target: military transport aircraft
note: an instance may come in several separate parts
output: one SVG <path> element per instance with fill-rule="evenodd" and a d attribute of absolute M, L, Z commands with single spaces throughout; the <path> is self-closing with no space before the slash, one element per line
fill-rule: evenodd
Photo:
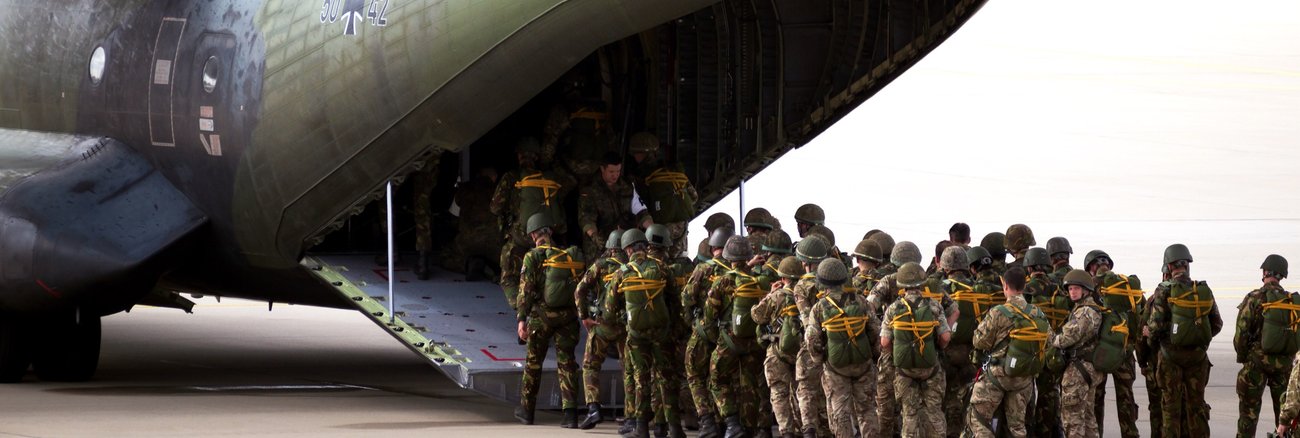
<path fill-rule="evenodd" d="M 32 369 L 41 380 L 85 380 L 97 368 L 100 318 L 144 304 L 189 308 L 184 293 L 358 309 L 463 385 L 507 399 L 509 378 L 488 379 L 493 372 L 518 374 L 518 359 L 466 326 L 491 325 L 504 304 L 491 284 L 444 281 L 430 288 L 404 283 L 402 296 L 384 298 L 373 263 L 312 253 L 313 248 L 434 154 L 458 153 L 462 178 L 479 162 L 507 155 L 513 144 L 489 139 L 522 135 L 528 110 L 568 90 L 600 104 L 621 148 L 631 132 L 655 132 L 698 187 L 704 209 L 793 147 L 801 146 L 874 94 L 952 34 L 982 6 L 983 0 L 353 0 L 0 0 L 0 381 L 17 382 Z"/>

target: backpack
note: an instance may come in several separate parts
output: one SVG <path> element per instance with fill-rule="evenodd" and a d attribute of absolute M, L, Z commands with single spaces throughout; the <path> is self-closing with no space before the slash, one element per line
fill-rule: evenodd
<path fill-rule="evenodd" d="M 652 217 L 656 223 L 665 223 L 689 221 L 696 215 L 695 200 L 690 192 L 690 181 L 686 174 L 678 170 L 670 170 L 666 168 L 660 168 L 655 170 L 644 179 L 646 193 L 640 194 Z"/>
<path fill-rule="evenodd" d="M 935 332 L 939 324 L 938 317 L 928 304 L 928 300 L 920 300 L 915 304 L 901 296 L 894 306 L 901 305 L 906 307 L 907 311 L 894 317 L 889 323 L 893 336 L 892 347 L 894 367 L 905 369 L 931 369 L 939 363 Z"/>
<path fill-rule="evenodd" d="M 1169 341 L 1172 346 L 1185 347 L 1206 348 L 1210 343 L 1212 337 L 1209 314 L 1215 303 L 1212 291 L 1203 281 L 1197 281 L 1189 288 L 1178 282 L 1166 282 L 1168 289 L 1168 301 L 1171 311 L 1171 321 Z"/>
<path fill-rule="evenodd" d="M 1297 328 L 1300 324 L 1300 294 L 1287 292 L 1279 289 L 1271 289 L 1266 291 L 1263 297 L 1265 301 L 1262 306 L 1264 318 L 1260 343 L 1263 353 L 1270 355 L 1281 355 L 1290 356 L 1295 354 L 1300 348 L 1297 338 Z"/>
<path fill-rule="evenodd" d="M 524 176 L 513 185 L 518 191 L 518 207 L 517 218 L 521 225 L 535 214 L 543 211 L 548 212 L 557 225 L 565 223 L 565 208 L 555 199 L 562 187 L 560 183 L 549 173 L 539 172 Z"/>
<path fill-rule="evenodd" d="M 802 323 L 794 296 L 791 291 L 786 296 L 782 304 L 778 318 L 780 327 L 778 332 L 777 347 L 780 352 L 789 356 L 797 355 L 803 344 L 803 330 Z"/>
<path fill-rule="evenodd" d="M 1107 271 L 1098 281 L 1098 291 L 1102 298 L 1104 306 L 1119 313 L 1127 319 L 1127 326 L 1136 328 L 1139 324 L 1137 316 L 1138 305 L 1144 298 L 1139 279 L 1135 276 L 1124 276 Z M 1137 335 L 1136 331 L 1131 335 Z"/>
<path fill-rule="evenodd" d="M 831 306 L 824 309 L 822 327 L 826 334 L 827 363 L 836 368 L 843 368 L 868 362 L 874 358 L 871 340 L 867 332 L 871 309 L 865 298 L 855 290 L 847 290 L 843 295 L 843 305 L 835 301 L 833 297 L 828 296 L 822 299 Z"/>
<path fill-rule="evenodd" d="M 1046 362 L 1047 343 L 1050 326 L 1045 316 L 1040 313 L 1036 316 L 1031 315 L 1011 304 L 1005 304 L 996 307 L 1002 314 L 1010 319 L 1015 323 L 1015 327 L 1010 332 L 1005 356 L 1001 361 L 1005 374 L 1010 377 L 1027 377 L 1036 375 L 1041 372 Z"/>
<path fill-rule="evenodd" d="M 1099 329 L 1098 340 L 1090 361 L 1097 372 L 1102 373 L 1113 373 L 1124 363 L 1128 356 L 1130 334 L 1129 319 L 1112 309 L 1090 306 L 1099 311 L 1101 318 Z"/>
<path fill-rule="evenodd" d="M 651 259 L 638 261 L 630 261 L 623 266 L 623 277 L 618 290 L 624 294 L 629 332 L 644 332 L 667 328 L 671 320 L 667 306 L 667 300 L 664 295 L 667 285 L 665 274 L 659 264 Z"/>
<path fill-rule="evenodd" d="M 1059 332 L 1066 320 L 1068 320 L 1070 313 L 1073 308 L 1073 303 L 1063 289 L 1048 280 L 1047 285 L 1052 288 L 1050 296 L 1045 296 L 1040 293 L 1035 293 L 1031 302 L 1036 306 L 1048 317 L 1049 323 L 1053 331 Z"/>
<path fill-rule="evenodd" d="M 565 309 L 577 307 L 574 292 L 585 267 L 580 250 L 576 247 L 571 247 L 564 249 L 543 245 L 536 248 L 544 258 L 542 264 L 543 273 L 545 280 L 543 300 L 547 308 L 554 309 Z"/>
<path fill-rule="evenodd" d="M 947 284 L 952 300 L 958 304 L 959 314 L 956 325 L 953 329 L 951 343 L 958 345 L 972 345 L 974 331 L 989 309 L 1005 302 L 1005 296 L 999 293 L 1001 288 L 995 290 L 980 284 L 973 287 L 958 281 L 949 279 L 943 281 Z"/>
<path fill-rule="evenodd" d="M 736 271 L 731 272 L 734 285 L 733 295 L 731 301 L 731 314 L 729 320 L 731 328 L 731 335 L 736 338 L 756 338 L 758 326 L 752 317 L 752 309 L 766 294 L 766 281 L 762 281 L 756 277 Z"/>
<path fill-rule="evenodd" d="M 624 265 L 622 261 L 614 257 L 610 257 L 603 261 L 606 273 L 601 279 L 601 290 L 597 299 L 592 304 L 592 310 L 591 314 L 599 316 L 604 319 L 609 316 L 615 316 L 616 318 L 610 322 L 623 322 L 620 315 L 602 315 L 605 301 L 608 299 L 614 288 L 614 282 L 616 278 L 616 272 L 622 269 Z"/>

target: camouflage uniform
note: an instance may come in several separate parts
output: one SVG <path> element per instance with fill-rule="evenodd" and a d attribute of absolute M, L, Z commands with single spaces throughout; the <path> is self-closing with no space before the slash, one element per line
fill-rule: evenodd
<path fill-rule="evenodd" d="M 972 345 L 968 343 L 960 343 L 955 335 L 953 339 L 943 351 L 946 387 L 945 391 L 944 406 L 946 424 L 953 425 L 948 431 L 948 437 L 958 437 L 962 431 L 960 426 L 966 417 L 966 410 L 976 374 L 975 364 L 971 360 Z M 963 285 L 972 287 L 976 284 L 965 271 L 955 271 L 942 281 L 949 295 Z M 995 303 L 1004 302 L 1002 294 L 997 292 Z M 986 315 L 990 306 L 986 304 L 981 309 Z M 977 322 L 985 316 L 981 314 L 974 316 Z M 955 325 L 954 332 L 966 329 Z M 944 271 L 938 270 L 939 275 L 944 275 Z M 996 290 L 1001 290 L 1000 283 Z M 975 327 L 968 329 L 973 331 Z"/>
<path fill-rule="evenodd" d="M 550 342 L 554 340 L 562 405 L 563 409 L 575 409 L 577 404 L 576 393 L 579 377 L 577 363 L 574 356 L 580 330 L 575 307 L 549 308 L 543 295 L 547 278 L 544 265 L 550 243 L 548 238 L 524 256 L 520 278 L 520 289 L 517 317 L 518 321 L 527 321 L 528 330 L 526 362 L 521 387 L 521 406 L 530 411 L 535 408 L 537 392 L 540 384 L 541 370 Z"/>
<path fill-rule="evenodd" d="M 716 321 L 724 327 L 719 329 L 718 342 L 711 358 L 709 372 L 709 386 L 720 417 L 725 418 L 737 416 L 745 428 L 758 428 L 760 420 L 757 389 L 761 384 L 763 353 L 757 342 L 756 333 L 743 334 L 735 331 L 731 324 L 736 317 L 732 314 L 733 304 L 739 283 L 737 270 L 732 274 L 723 276 L 716 281 L 708 292 L 708 304 L 705 310 L 705 321 Z M 760 290 L 765 289 L 767 285 L 759 283 Z"/>
<path fill-rule="evenodd" d="M 894 368 L 896 375 L 893 387 L 901 408 L 902 437 L 934 437 L 946 435 L 945 417 L 942 408 L 945 385 L 945 374 L 940 363 L 929 369 L 914 369 Z M 894 337 L 894 321 L 909 310 L 901 301 L 906 300 L 914 307 L 924 305 L 931 307 L 931 311 L 938 321 L 938 326 L 934 329 L 933 336 L 937 339 L 941 334 L 950 332 L 950 327 L 946 319 L 940 316 L 946 314 L 938 302 L 921 296 L 920 290 L 908 289 L 902 299 L 893 302 L 885 313 L 882 322 L 881 337 L 890 339 Z"/>
<path fill-rule="evenodd" d="M 523 258 L 532 242 L 524 231 L 525 222 L 529 217 L 522 217 L 519 193 L 521 179 L 542 176 L 556 181 L 561 186 L 550 202 L 555 206 L 563 206 L 567 194 L 574 186 L 572 179 L 566 175 L 554 172 L 541 172 L 530 169 L 522 169 L 517 172 L 508 172 L 500 178 L 490 203 L 490 211 L 498 218 L 498 229 L 506 242 L 502 245 L 500 261 L 501 273 L 500 283 L 508 303 L 515 309 L 520 288 L 520 280 L 518 276 Z M 556 207 L 548 210 L 556 224 L 551 228 L 556 240 L 561 240 L 566 230 L 563 208 Z"/>
<path fill-rule="evenodd" d="M 853 437 L 855 425 L 862 438 L 870 438 L 879 436 L 875 402 L 876 364 L 873 359 L 860 364 L 839 368 L 826 361 L 828 342 L 827 333 L 833 329 L 825 327 L 828 322 L 827 315 L 843 315 L 843 308 L 857 302 L 862 306 L 869 308 L 866 298 L 855 289 L 850 288 L 831 290 L 812 307 L 806 324 L 805 339 L 814 362 L 823 366 L 823 381 L 828 400 L 828 416 L 831 420 L 831 430 L 835 437 Z M 878 355 L 880 324 L 873 311 L 868 310 L 862 330 L 866 330 L 874 357 Z"/>
<path fill-rule="evenodd" d="M 879 430 L 882 436 L 888 437 L 899 435 L 899 408 L 894 391 L 894 385 L 896 374 L 892 358 L 892 349 L 882 349 L 878 362 L 876 393 L 877 418 L 880 423 Z M 898 289 L 892 272 L 880 278 L 870 290 L 868 298 L 883 323 L 884 312 L 896 301 Z M 891 271 L 896 271 L 896 266 L 892 264 L 886 264 Z M 879 268 L 876 272 L 885 272 Z"/>
<path fill-rule="evenodd" d="M 1053 333 L 1052 347 L 1068 352 L 1066 369 L 1061 380 L 1061 420 L 1065 436 L 1099 437 L 1098 426 L 1093 408 L 1095 404 L 1096 389 L 1101 380 L 1101 375 L 1095 371 L 1089 359 L 1097 345 L 1099 339 L 1098 335 L 1102 320 L 1101 313 L 1093 305 L 1077 305 L 1061 329 L 1060 335 Z M 1082 300 L 1091 300 L 1090 296 L 1085 296 Z"/>
<path fill-rule="evenodd" d="M 432 237 L 432 222 L 434 213 L 432 209 L 430 197 L 436 185 L 438 177 L 438 170 L 440 154 L 434 153 L 421 164 L 421 169 L 410 176 L 413 186 L 413 212 L 415 225 L 416 239 L 415 250 L 426 253 L 433 250 Z"/>
<path fill-rule="evenodd" d="M 1005 363 L 1011 332 L 1017 325 L 1016 321 L 995 308 L 979 324 L 975 332 L 973 343 L 975 349 L 988 352 L 991 365 L 987 366 L 973 387 L 969 407 L 965 421 L 966 429 L 975 437 L 993 437 L 992 420 L 1001 406 L 1006 422 L 1001 429 L 1009 432 L 1010 436 L 1021 438 L 1026 437 L 1025 416 L 1028 400 L 1034 397 L 1032 377 L 1012 377 L 1006 375 L 1005 367 L 991 364 Z M 1031 317 L 1046 318 L 1036 306 L 1031 305 L 1019 294 L 997 307 L 1012 306 Z"/>
<path fill-rule="evenodd" d="M 692 322 L 692 330 L 686 346 L 685 359 L 685 370 L 690 393 L 698 416 L 703 418 L 714 414 L 716 404 L 708 387 L 709 373 L 709 364 L 717 339 L 717 326 L 704 319 L 704 309 L 707 304 L 707 295 L 709 287 L 724 273 L 730 269 L 730 264 L 720 258 L 714 258 L 696 266 L 682 291 L 681 299 L 683 312 L 682 319 Z"/>
<path fill-rule="evenodd" d="M 1208 379 L 1211 364 L 1204 348 L 1172 346 L 1168 343 L 1172 313 L 1171 305 L 1168 301 L 1170 290 L 1175 281 L 1186 287 L 1193 287 L 1194 282 L 1184 273 L 1158 285 L 1150 301 L 1150 311 L 1146 325 L 1152 336 L 1153 341 L 1158 342 L 1160 359 L 1157 364 L 1157 373 L 1162 393 L 1162 436 L 1169 437 L 1192 436 L 1209 436 L 1208 420 L 1209 406 L 1205 403 L 1204 392 Z M 1222 328 L 1223 322 L 1216 303 L 1212 307 L 1209 314 L 1212 335 L 1216 335 Z"/>
<path fill-rule="evenodd" d="M 453 255 L 442 260 L 444 268 L 456 271 L 469 268 L 466 263 L 472 258 L 482 260 L 491 265 L 497 265 L 501 246 L 500 235 L 496 222 L 496 217 L 490 212 L 490 202 L 494 188 L 492 180 L 486 176 L 479 176 L 458 187 L 455 196 L 455 201 L 460 210 L 456 236 L 453 241 Z M 483 272 L 467 273 L 473 279 Z"/>
<path fill-rule="evenodd" d="M 582 233 L 583 248 L 586 254 L 596 255 L 602 251 L 605 243 L 603 238 L 616 229 L 628 229 L 634 226 L 631 210 L 632 185 L 621 177 L 611 188 L 599 177 L 579 189 L 578 210 L 578 223 Z M 587 235 L 594 231 L 595 235 Z"/>
<path fill-rule="evenodd" d="M 621 358 L 626 358 L 626 315 L 619 313 L 608 315 L 604 314 L 604 302 L 611 299 L 612 283 L 616 272 L 622 268 L 621 251 L 616 251 L 604 259 L 591 264 L 578 284 L 575 292 L 580 320 L 595 319 L 598 323 L 589 330 L 585 345 L 583 365 L 583 379 L 585 400 L 589 403 L 597 403 L 600 399 L 600 373 L 611 347 L 618 350 Z M 627 367 L 626 360 L 622 360 L 623 366 L 625 396 L 633 395 L 635 388 L 631 379 L 633 375 Z"/>
<path fill-rule="evenodd" d="M 1056 436 L 1062 432 L 1060 418 L 1061 384 L 1066 366 L 1053 356 L 1048 358 L 1048 363 L 1034 380 L 1037 396 L 1029 402 L 1029 412 L 1026 419 L 1026 426 L 1031 436 Z M 1030 303 L 1039 308 L 1047 317 L 1054 333 L 1060 333 L 1061 328 L 1068 319 L 1073 307 L 1058 309 L 1053 304 L 1053 297 L 1067 293 L 1058 282 L 1054 281 L 1046 273 L 1036 272 L 1031 274 L 1024 291 Z"/>
<path fill-rule="evenodd" d="M 664 171 L 673 172 L 684 172 L 684 166 L 679 163 L 667 164 L 658 159 L 650 159 L 641 163 L 629 163 L 626 167 L 642 203 L 649 208 L 636 219 L 643 227 L 648 225 L 647 217 L 652 219 L 653 223 L 660 223 L 668 226 L 672 239 L 672 246 L 668 252 L 675 256 L 685 252 L 687 242 L 685 238 L 688 220 L 671 221 L 653 217 L 652 210 L 658 210 L 653 206 L 661 200 L 649 199 L 649 183 L 655 173 Z M 687 180 L 675 193 L 693 206 L 697 203 L 699 198 L 695 187 Z"/>
<path fill-rule="evenodd" d="M 816 429 L 818 436 L 830 436 L 831 432 L 826 410 L 827 406 L 823 382 L 823 367 L 812 358 L 812 354 L 806 343 L 796 358 L 796 368 L 797 396 L 801 421 L 805 429 Z M 805 322 L 805 328 L 810 318 L 810 313 L 818 298 L 819 292 L 814 273 L 809 273 L 800 278 L 794 289 L 801 320 Z"/>
<path fill-rule="evenodd" d="M 779 338 L 769 339 L 764 364 L 764 372 L 770 392 L 772 410 L 775 415 L 780 433 L 794 435 L 802 433 L 802 425 L 798 409 L 798 402 L 796 398 L 795 365 L 797 351 L 794 355 L 783 352 L 780 348 Z M 767 332 L 779 334 L 785 317 L 792 316 L 797 318 L 791 321 L 798 324 L 798 312 L 793 290 L 786 288 L 779 288 L 768 293 L 751 311 L 751 315 L 756 323 L 773 327 Z"/>
<path fill-rule="evenodd" d="M 1282 404 L 1277 418 L 1278 424 L 1291 426 L 1300 419 L 1300 366 L 1296 366 L 1300 359 L 1300 352 L 1292 358 L 1291 367 L 1291 371 L 1287 382 L 1285 394 L 1282 398 Z"/>
<path fill-rule="evenodd" d="M 679 359 L 675 355 L 672 316 L 680 312 L 675 281 L 670 275 L 665 281 L 664 288 L 659 294 L 667 304 L 670 321 L 663 321 L 661 327 L 653 331 L 639 332 L 629 327 L 627 336 L 628 354 L 635 375 L 636 391 L 636 405 L 633 410 L 636 420 L 648 422 L 655 418 L 657 411 L 664 411 L 665 421 L 674 424 L 679 421 L 677 406 L 678 402 L 679 381 L 674 371 Z M 657 261 L 648 257 L 645 252 L 633 252 L 629 258 L 628 264 L 615 274 L 613 281 L 615 291 L 605 305 L 605 314 L 625 313 L 630 315 L 630 305 L 627 301 L 624 281 L 633 271 L 633 264 L 647 265 L 654 264 L 659 272 L 668 273 L 668 268 Z M 652 386 L 656 386 L 663 398 L 662 403 L 652 405 L 651 398 Z"/>
<path fill-rule="evenodd" d="M 1116 395 L 1116 407 L 1121 436 L 1125 438 L 1135 438 L 1140 436 L 1137 425 L 1139 408 L 1136 403 L 1133 388 L 1137 370 L 1133 350 L 1130 349 L 1124 353 L 1126 357 L 1117 369 L 1108 374 L 1102 374 L 1101 382 L 1097 390 L 1094 414 L 1098 420 L 1099 434 L 1104 434 L 1106 393 L 1106 388 L 1109 376 L 1113 376 Z M 1140 296 L 1140 284 L 1136 277 L 1127 277 L 1117 274 L 1109 275 L 1109 269 L 1100 269 L 1094 277 L 1102 297 L 1112 292 L 1112 287 L 1119 287 L 1126 284 L 1117 281 L 1113 284 L 1106 284 L 1107 279 L 1122 279 L 1133 282 L 1127 286 L 1135 289 Z M 1132 328 L 1128 341 L 1130 346 L 1138 344 L 1140 331 L 1136 322 L 1146 305 L 1145 297 L 1137 296 L 1132 299 L 1132 310 L 1122 312 L 1121 316 Z M 1063 272 L 1057 277 L 1058 281 L 1064 276 Z"/>
<path fill-rule="evenodd" d="M 666 248 L 655 245 L 651 245 L 646 254 L 666 267 L 673 278 L 673 284 L 682 285 L 687 282 L 694 266 L 689 259 L 678 257 L 670 257 L 665 252 Z M 673 342 L 674 356 L 680 360 L 673 363 L 673 372 L 679 382 L 687 382 L 686 371 L 680 359 L 685 357 L 686 345 L 679 342 Z M 689 386 L 679 384 L 678 403 L 677 409 L 681 412 L 695 412 Z M 688 333 L 690 329 L 686 319 L 680 318 L 678 314 L 674 314 L 674 333 Z M 653 402 L 657 405 L 665 400 L 657 388 L 653 388 Z M 663 414 L 664 410 L 660 410 L 656 418 L 657 424 L 665 424 L 667 420 Z"/>
<path fill-rule="evenodd" d="M 1162 393 L 1157 373 L 1159 356 L 1157 347 L 1152 345 L 1156 344 L 1148 337 L 1141 334 L 1139 328 L 1138 340 L 1134 348 L 1136 359 L 1145 383 L 1148 397 L 1148 411 L 1152 438 L 1160 438 L 1163 430 L 1161 405 L 1162 401 Z M 1148 320 L 1150 307 L 1148 304 L 1138 316 L 1138 321 L 1143 322 Z"/>
<path fill-rule="evenodd" d="M 1276 296 L 1286 297 L 1285 304 L 1291 304 L 1291 294 L 1287 292 L 1277 282 L 1267 282 L 1260 288 L 1249 293 L 1240 304 L 1233 343 L 1237 354 L 1237 362 L 1244 364 L 1237 377 L 1236 387 L 1239 400 L 1239 416 L 1237 428 L 1239 438 L 1255 436 L 1262 397 L 1266 385 L 1270 392 L 1275 419 L 1277 417 L 1282 395 L 1286 389 L 1283 379 L 1291 374 L 1292 360 L 1291 355 L 1270 355 L 1263 352 L 1262 341 L 1264 326 L 1264 305 L 1274 300 L 1268 298 L 1270 293 Z"/>

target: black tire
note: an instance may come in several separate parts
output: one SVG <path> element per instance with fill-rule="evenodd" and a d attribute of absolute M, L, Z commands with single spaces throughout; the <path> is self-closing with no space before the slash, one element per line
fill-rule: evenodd
<path fill-rule="evenodd" d="M 67 318 L 58 318 L 58 322 L 47 328 L 36 351 L 32 364 L 38 378 L 45 381 L 68 382 L 79 382 L 91 379 L 97 368 L 100 353 L 101 327 L 100 317 L 82 315 L 79 322 L 70 314 Z"/>
<path fill-rule="evenodd" d="M 32 357 L 31 344 L 22 321 L 15 319 L 8 315 L 0 315 L 0 383 L 17 383 L 22 381 L 30 367 Z"/>

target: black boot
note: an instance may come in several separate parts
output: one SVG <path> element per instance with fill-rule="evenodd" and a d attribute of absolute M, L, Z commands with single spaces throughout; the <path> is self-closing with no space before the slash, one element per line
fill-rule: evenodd
<path fill-rule="evenodd" d="M 738 416 L 734 415 L 725 418 L 726 428 L 724 438 L 745 438 L 748 436 L 744 428 L 741 424 Z"/>
<path fill-rule="evenodd" d="M 656 423 L 654 427 L 653 436 L 656 438 L 668 438 L 668 423 Z"/>
<path fill-rule="evenodd" d="M 680 411 L 680 423 L 683 429 L 695 431 L 699 429 L 700 425 L 696 413 L 692 410 L 687 409 Z"/>
<path fill-rule="evenodd" d="M 590 403 L 588 406 L 588 414 L 578 427 L 583 430 L 589 430 L 594 428 L 598 424 L 602 422 L 603 418 L 601 410 L 601 405 L 598 403 Z"/>
<path fill-rule="evenodd" d="M 686 434 L 682 426 L 678 423 L 669 423 L 668 438 L 685 438 Z"/>
<path fill-rule="evenodd" d="M 431 273 L 431 256 L 430 251 L 420 251 L 414 267 L 414 272 L 419 280 L 428 280 Z"/>
<path fill-rule="evenodd" d="M 700 416 L 699 421 L 700 426 L 699 431 L 699 438 L 716 438 L 719 434 L 719 426 L 715 415 L 711 414 Z"/>
<path fill-rule="evenodd" d="M 634 419 L 625 417 L 623 422 L 617 432 L 622 436 L 626 436 L 631 435 L 635 428 L 636 421 Z"/>
<path fill-rule="evenodd" d="M 563 409 L 563 413 L 564 417 L 560 427 L 564 428 L 569 429 L 577 428 L 577 417 L 576 408 L 567 408 Z"/>
<path fill-rule="evenodd" d="M 806 438 L 817 438 L 817 433 L 815 428 L 806 428 L 803 432 L 803 437 Z"/>
<path fill-rule="evenodd" d="M 628 433 L 621 435 L 625 438 L 650 438 L 650 421 L 646 419 L 636 419 L 638 420 L 627 419 L 625 423 L 634 425 L 633 429 Z"/>
<path fill-rule="evenodd" d="M 530 425 L 534 424 L 534 410 L 526 408 L 522 406 L 515 407 L 514 415 L 522 424 L 526 425 Z"/>

